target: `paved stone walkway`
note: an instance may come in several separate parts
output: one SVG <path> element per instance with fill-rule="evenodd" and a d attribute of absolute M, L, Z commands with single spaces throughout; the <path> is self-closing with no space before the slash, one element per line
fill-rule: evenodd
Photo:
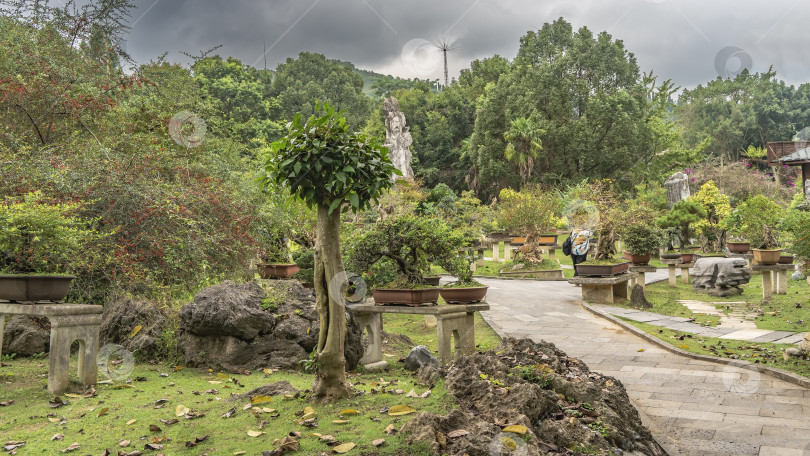
<path fill-rule="evenodd" d="M 626 318 L 635 321 L 670 329 L 708 337 L 756 342 L 769 342 L 787 344 L 797 344 L 804 339 L 806 333 L 799 333 L 759 329 L 754 326 L 750 327 L 731 325 L 727 326 L 724 324 L 717 327 L 709 327 L 690 322 L 688 318 L 670 316 L 656 313 L 607 305 L 590 305 L 595 308 L 615 316 Z"/>
<path fill-rule="evenodd" d="M 517 281 L 481 278 L 480 281 L 490 286 L 487 299 L 492 309 L 481 314 L 501 336 L 524 337 L 552 342 L 571 355 L 583 360 L 591 369 L 617 378 L 624 384 L 631 399 L 642 413 L 642 417 L 659 442 L 673 456 L 747 456 L 810 456 L 810 390 L 766 375 L 732 366 L 690 359 L 667 351 L 628 332 L 613 323 L 595 316 L 579 305 L 580 289 L 563 282 Z M 666 272 L 650 274 L 650 279 L 665 278 Z"/>

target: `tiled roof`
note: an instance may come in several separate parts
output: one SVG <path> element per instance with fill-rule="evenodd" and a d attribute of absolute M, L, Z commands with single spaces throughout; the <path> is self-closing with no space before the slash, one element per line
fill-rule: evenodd
<path fill-rule="evenodd" d="M 784 163 L 799 161 L 810 161 L 810 147 L 806 147 L 795 152 L 789 155 L 779 158 L 778 161 Z"/>

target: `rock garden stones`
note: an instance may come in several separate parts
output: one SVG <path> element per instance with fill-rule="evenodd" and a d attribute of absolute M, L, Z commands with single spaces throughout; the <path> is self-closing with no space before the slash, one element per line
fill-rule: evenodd
<path fill-rule="evenodd" d="M 183 306 L 179 314 L 178 349 L 186 364 L 192 367 L 213 367 L 217 366 L 234 371 L 269 367 L 284 368 L 297 368 L 300 361 L 308 358 L 317 343 L 319 331 L 319 319 L 312 292 L 293 281 L 269 281 L 270 287 L 267 291 L 255 282 L 238 284 L 227 280 L 221 284 L 204 289 L 197 294 L 192 302 Z M 348 324 L 345 345 L 345 353 L 348 369 L 354 369 L 363 353 L 361 329 L 351 318 Z"/>
<path fill-rule="evenodd" d="M 165 348 L 162 344 L 163 333 L 169 317 L 155 303 L 125 297 L 113 300 L 104 306 L 100 335 L 101 345 L 112 344 L 117 344 L 124 347 L 140 359 L 157 357 L 164 353 Z"/>
<path fill-rule="evenodd" d="M 702 291 L 717 297 L 722 297 L 738 295 L 742 293 L 740 286 L 749 283 L 751 276 L 751 271 L 747 267 L 747 263 L 744 259 L 738 258 L 728 258 L 708 257 L 698 259 L 695 263 L 693 273 L 693 289 L 696 291 Z"/>
<path fill-rule="evenodd" d="M 438 359 L 432 355 L 426 346 L 422 345 L 418 345 L 412 349 L 405 359 L 404 364 L 405 364 L 405 368 L 411 371 L 418 371 L 422 366 L 429 365 L 434 367 L 438 367 Z"/>

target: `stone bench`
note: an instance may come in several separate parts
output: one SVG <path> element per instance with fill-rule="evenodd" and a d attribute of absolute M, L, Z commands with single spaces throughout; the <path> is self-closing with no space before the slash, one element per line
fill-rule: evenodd
<path fill-rule="evenodd" d="M 575 285 L 580 285 L 582 289 L 581 299 L 590 303 L 613 303 L 620 299 L 628 299 L 628 283 L 631 279 L 635 280 L 639 274 L 632 272 L 627 272 L 611 277 L 589 277 L 577 276 L 567 280 L 568 282 Z"/>
<path fill-rule="evenodd" d="M 95 384 L 97 380 L 97 368 L 96 359 L 99 348 L 99 336 L 103 307 L 98 305 L 66 304 L 24 304 L 0 302 L 0 352 L 2 348 L 5 316 L 22 315 L 45 317 L 49 319 L 51 326 L 49 355 L 48 392 L 54 395 L 60 394 L 66 390 L 69 380 L 70 349 L 73 342 L 78 340 L 80 344 L 78 362 L 78 376 L 85 386 Z"/>
<path fill-rule="evenodd" d="M 474 312 L 490 310 L 489 304 L 483 302 L 474 304 L 460 305 L 446 305 L 413 307 L 405 306 L 383 306 L 363 304 L 347 305 L 347 309 L 352 313 L 363 331 L 368 332 L 368 343 L 360 363 L 365 366 L 374 366 L 382 362 L 382 334 L 383 326 L 382 317 L 383 313 L 435 316 L 437 323 L 438 358 L 441 365 L 449 364 L 452 360 L 451 343 L 451 338 L 455 338 L 455 353 L 457 357 L 463 354 L 472 354 L 475 348 L 474 325 Z"/>
<path fill-rule="evenodd" d="M 794 264 L 786 264 L 766 265 L 756 264 L 751 267 L 752 271 L 761 273 L 762 277 L 762 288 L 763 298 L 767 299 L 773 294 L 783 295 L 787 294 L 787 271 L 792 271 L 796 268 Z"/>

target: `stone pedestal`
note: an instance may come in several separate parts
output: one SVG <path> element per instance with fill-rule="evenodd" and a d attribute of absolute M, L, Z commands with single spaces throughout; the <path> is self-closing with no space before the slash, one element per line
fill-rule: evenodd
<path fill-rule="evenodd" d="M 475 350 L 474 327 L 474 312 L 489 310 L 489 306 L 486 302 L 466 305 L 448 305 L 413 307 L 402 306 L 348 305 L 347 309 L 351 311 L 363 329 L 368 332 L 369 339 L 363 356 L 359 362 L 364 365 L 377 363 L 382 360 L 382 314 L 387 313 L 433 316 L 436 320 L 440 364 L 445 365 L 452 361 L 452 339 L 455 339 L 455 353 L 456 357 L 466 354 L 470 354 Z"/>
<path fill-rule="evenodd" d="M 476 264 L 479 266 L 484 266 L 484 248 L 480 247 L 476 249 Z"/>
<path fill-rule="evenodd" d="M 493 261 L 497 261 L 496 262 L 500 261 L 500 242 L 496 240 L 492 244 L 493 257 Z"/>
<path fill-rule="evenodd" d="M 653 273 L 657 271 L 657 268 L 654 266 L 648 266 L 632 265 L 627 269 L 631 272 L 637 274 L 637 277 L 630 279 L 628 285 L 630 289 L 637 284 L 646 290 L 646 273 Z"/>
<path fill-rule="evenodd" d="M 549 258 L 554 259 L 556 259 L 556 250 L 560 249 L 561 251 L 562 247 L 562 246 L 558 244 L 553 244 L 555 245 L 541 245 L 541 252 L 546 253 L 548 254 Z"/>
<path fill-rule="evenodd" d="M 661 263 L 667 265 L 668 269 L 669 277 L 669 287 L 677 287 L 677 279 L 676 266 L 682 264 L 683 260 L 679 258 L 676 259 L 660 259 Z"/>
<path fill-rule="evenodd" d="M 753 254 L 747 253 L 748 254 L 734 253 L 727 253 L 724 255 L 728 258 L 742 258 L 746 260 L 747 261 L 747 265 L 750 269 L 751 268 L 753 259 Z"/>
<path fill-rule="evenodd" d="M 511 261 L 512 255 L 512 245 L 510 242 L 506 241 L 505 243 L 504 241 L 504 261 L 508 262 Z"/>
<path fill-rule="evenodd" d="M 795 269 L 795 265 L 791 264 L 761 265 L 757 264 L 752 266 L 753 271 L 761 273 L 762 277 L 762 289 L 763 299 L 767 299 L 773 294 L 787 294 L 787 271 Z"/>
<path fill-rule="evenodd" d="M 690 284 L 690 280 L 689 269 L 694 266 L 694 263 L 683 263 L 677 266 L 681 269 L 681 282 L 686 284 Z"/>
<path fill-rule="evenodd" d="M 99 348 L 99 334 L 103 307 L 96 305 L 66 304 L 32 304 L 0 303 L 0 351 L 2 347 L 5 315 L 28 315 L 48 318 L 51 324 L 50 344 L 49 353 L 48 392 L 56 396 L 66 390 L 69 380 L 70 347 L 74 341 L 79 341 L 78 376 L 85 386 L 97 383 L 97 368 L 96 359 Z"/>
<path fill-rule="evenodd" d="M 582 293 L 581 299 L 590 303 L 612 303 L 618 300 L 626 300 L 628 297 L 628 280 L 637 278 L 637 273 L 629 272 L 610 277 L 582 277 L 578 276 L 567 280 L 570 284 L 581 285 Z"/>

